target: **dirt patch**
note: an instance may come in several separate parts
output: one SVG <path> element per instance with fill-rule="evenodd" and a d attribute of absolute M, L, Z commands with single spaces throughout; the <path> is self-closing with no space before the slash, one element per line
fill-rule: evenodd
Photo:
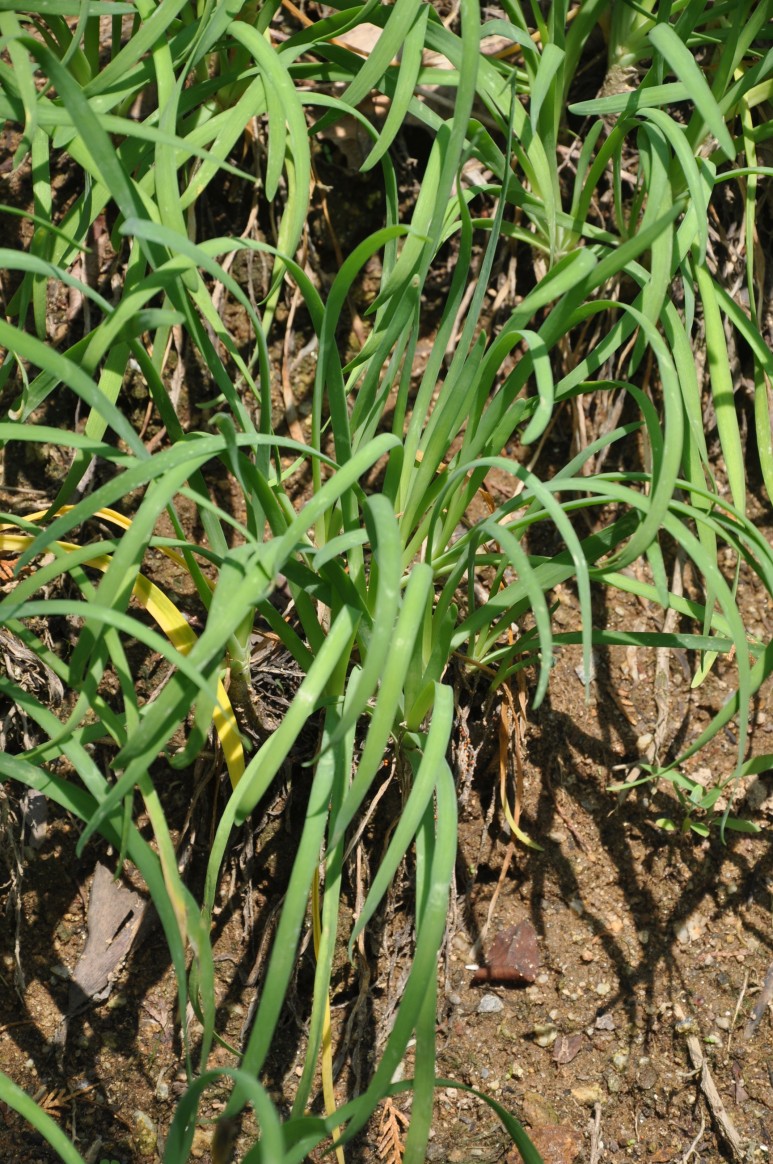
<path fill-rule="evenodd" d="M 708 1162 L 734 1158 L 703 1101 L 686 1039 L 695 1036 L 749 1160 L 764 1158 L 773 1132 L 773 1084 L 769 1072 L 769 1013 L 756 1023 L 749 1021 L 771 965 L 770 838 L 729 835 L 702 840 L 691 834 L 670 835 L 655 827 L 655 818 L 674 815 L 675 797 L 667 784 L 639 788 L 621 801 L 607 790 L 613 769 L 635 755 L 635 737 L 653 722 L 651 675 L 643 664 L 636 683 L 614 659 L 586 705 L 579 676 L 580 649 L 564 650 L 554 673 L 549 706 L 537 713 L 530 733 L 525 830 L 544 847 L 540 854 L 517 848 L 505 880 L 499 880 L 507 842 L 486 826 L 486 800 L 470 795 L 461 831 L 466 891 L 456 904 L 465 917 L 450 945 L 445 1043 L 439 1057 L 440 1073 L 492 1094 L 533 1128 L 546 1160 L 677 1161 L 696 1143 L 692 1158 Z M 473 1098 L 450 1089 L 440 1095 L 430 1159 L 453 1162 L 501 1159 L 508 1145 L 491 1110 Z M 484 952 L 497 932 L 528 917 L 540 935 L 541 966 L 534 984 L 517 987 L 473 985 L 471 968 L 481 957 L 477 938 L 497 895 Z M 715 775 L 732 771 L 736 756 L 733 738 L 724 736 L 697 761 Z M 749 784 L 743 809 L 753 817 L 770 808 L 773 784 L 763 779 Z M 768 707 L 758 709 L 756 751 L 765 752 L 773 741 Z"/>

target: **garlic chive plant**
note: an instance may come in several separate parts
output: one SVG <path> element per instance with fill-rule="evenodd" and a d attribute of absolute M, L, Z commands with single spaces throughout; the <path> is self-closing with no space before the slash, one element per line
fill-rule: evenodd
<path fill-rule="evenodd" d="M 405 1162 L 424 1161 L 434 1105 L 437 972 L 456 854 L 456 792 L 448 752 L 455 723 L 451 662 L 489 672 L 494 690 L 523 674 L 535 708 L 548 691 L 555 648 L 577 639 L 553 625 L 551 595 L 559 584 L 576 589 L 586 676 L 593 650 L 620 645 L 689 650 L 696 684 L 722 659 L 736 692 L 681 756 L 647 769 L 646 778 L 672 781 L 685 815 L 673 827 L 749 827 L 712 807 L 736 778 L 770 759 L 748 756 L 749 705 L 773 665 L 772 646 L 747 634 L 737 603 L 738 566 L 773 592 L 772 549 L 749 515 L 747 464 L 757 464 L 768 496 L 773 483 L 768 392 L 773 356 L 762 322 L 766 287 L 756 228 L 773 93 L 770 0 L 734 4 L 528 5 L 509 0 L 485 23 L 476 0 L 461 0 L 456 20 L 417 0 L 317 7 L 300 23 L 292 6 L 223 0 L 54 0 L 32 7 L 2 5 L 0 99 L 29 201 L 10 207 L 26 245 L 2 249 L 5 284 L 13 288 L 0 329 L 4 448 L 57 444 L 69 466 L 41 510 L 3 514 L 0 547 L 18 555 L 17 575 L 0 600 L 2 623 L 61 680 L 68 697 L 56 708 L 6 674 L 0 688 L 35 727 L 34 747 L 0 756 L 0 771 L 14 786 L 38 789 L 82 822 L 80 850 L 98 833 L 141 875 L 157 909 L 177 976 L 179 1019 L 189 1079 L 166 1138 L 165 1164 L 187 1161 L 202 1094 L 229 1079 L 228 1122 L 252 1104 L 261 1131 L 244 1160 L 296 1164 L 331 1136 L 342 1153 L 387 1095 L 413 1088 Z M 210 928 L 232 833 L 260 811 L 311 721 L 317 733 L 307 808 L 253 1025 L 231 1068 L 210 1064 L 218 1029 Z M 360 1092 L 337 1107 L 330 1066 L 330 989 L 334 955 L 370 926 L 408 852 L 416 916 L 412 964 L 388 1035 Z M 322 282 L 311 279 L 303 256 L 318 135 L 352 117 L 371 144 L 362 167 L 379 175 L 385 218 Z M 215 723 L 230 774 L 198 898 L 179 872 L 157 761 L 188 774 Z M 262 1081 L 312 902 L 315 962 L 305 1066 L 288 1110 L 279 1110 Z M 318 349 L 309 427 L 297 441 L 275 425 L 277 311 L 290 294 L 303 306 Z M 403 808 L 351 929 L 341 907 L 351 832 L 374 799 L 384 758 L 395 757 L 403 777 Z M 280 723 L 267 726 L 250 702 L 249 657 L 254 626 L 268 627 L 301 676 Z M 661 635 L 594 626 L 593 593 L 632 593 L 680 617 Z M 726 282 L 713 223 L 717 199 L 729 184 L 743 195 L 742 291 Z M 578 419 L 590 402 L 605 401 L 611 421 L 556 467 L 538 454 L 557 417 Z M 225 180 L 252 195 L 262 231 L 212 232 L 205 200 Z M 172 554 L 202 610 L 198 631 L 151 589 L 153 550 Z M 394 159 L 407 121 L 425 129 L 429 152 L 413 206 L 402 214 Z M 707 789 L 691 781 L 682 764 L 734 719 L 738 762 Z M 342 338 L 350 293 L 376 258 L 382 272 L 363 345 L 347 359 Z M 52 1119 L 5 1077 L 0 1097 L 36 1127 L 65 1162 L 83 1159 Z M 186 368 L 206 369 L 209 406 L 191 426 L 178 405 L 171 351 Z M 152 701 L 138 695 L 128 638 L 166 659 L 169 679 Z M 149 443 L 126 409 L 125 384 L 140 379 L 162 438 Z M 742 431 L 735 369 L 740 348 L 747 366 L 755 431 Z M 79 304 L 78 327 L 53 336 L 50 308 L 66 294 Z M 502 256 L 514 256 L 518 293 L 490 307 Z M 73 626 L 73 648 L 61 652 L 40 632 L 41 620 L 65 618 Z M 489 1098 L 527 1164 L 540 1160 L 514 1116 Z M 668 564 L 677 553 L 696 581 L 688 598 L 670 585 Z M 506 484 L 482 518 L 472 506 L 493 469 Z M 366 22 L 377 30 L 368 55 L 355 53 L 348 35 Z M 391 1082 L 411 1040 L 416 1040 L 411 1084 Z M 262 298 L 236 274 L 247 264 L 266 270 Z M 605 45 L 595 97 L 577 85 Z M 722 467 L 712 458 L 702 418 L 713 408 Z M 426 289 L 442 277 L 442 310 L 428 318 Z M 293 601 L 286 620 L 271 601 L 281 578 Z M 561 542 L 552 557 L 534 551 L 540 527 Z M 212 485 L 214 464 L 236 500 L 227 510 Z M 114 283 L 89 266 L 104 241 Z M 326 1114 L 310 1115 L 321 1063 Z M 389 113 L 371 121 L 362 104 L 378 93 Z M 153 829 L 151 844 L 135 817 L 135 790 Z M 73 182 L 66 202 L 52 179 L 64 166 Z M 419 376 L 416 345 L 429 334 L 432 346 Z M 107 772 L 93 758 L 96 742 L 111 755 Z M 88 523 L 108 514 L 99 543 Z"/>

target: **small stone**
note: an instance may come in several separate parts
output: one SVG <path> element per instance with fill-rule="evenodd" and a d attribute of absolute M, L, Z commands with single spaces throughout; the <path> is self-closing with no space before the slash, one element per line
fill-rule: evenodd
<path fill-rule="evenodd" d="M 578 916 L 582 915 L 584 911 L 584 906 L 582 902 L 579 898 L 575 897 L 569 903 L 569 909 Z"/>
<path fill-rule="evenodd" d="M 595 1023 L 595 1029 L 601 1031 L 615 1031 L 615 1025 L 614 1018 L 611 1013 L 607 1012 L 597 1016 Z"/>
<path fill-rule="evenodd" d="M 533 1091 L 526 1091 L 522 1098 L 522 1117 L 524 1121 L 533 1127 L 537 1126 L 556 1125 L 560 1122 L 558 1113 L 554 1106 L 544 1097 L 540 1093 Z"/>
<path fill-rule="evenodd" d="M 46 796 L 39 791 L 28 788 L 21 798 L 20 803 L 24 825 L 27 830 L 29 843 L 33 850 L 41 849 L 45 841 L 47 833 L 48 803 Z"/>
<path fill-rule="evenodd" d="M 705 930 L 706 924 L 706 920 L 697 911 L 687 918 L 683 924 L 677 929 L 676 934 L 678 942 L 682 945 L 688 944 L 701 938 Z"/>
<path fill-rule="evenodd" d="M 583 1147 L 583 1139 L 581 1133 L 567 1125 L 548 1125 L 532 1127 L 530 1136 L 536 1148 L 545 1164 L 572 1164 L 578 1157 Z"/>
<path fill-rule="evenodd" d="M 535 1042 L 538 1046 L 545 1048 L 550 1047 L 555 1041 L 558 1036 L 558 1031 L 554 1024 L 535 1024 L 533 1031 Z"/>
<path fill-rule="evenodd" d="M 555 1062 L 562 1065 L 570 1063 L 582 1049 L 585 1041 L 585 1037 L 581 1031 L 568 1036 L 564 1035 L 559 1035 L 555 1042 L 553 1056 Z"/>
<path fill-rule="evenodd" d="M 190 1151 L 190 1155 L 196 1159 L 200 1159 L 209 1151 L 211 1144 L 212 1133 L 211 1129 L 197 1128 L 194 1133 L 193 1140 Z"/>
<path fill-rule="evenodd" d="M 621 1077 L 614 1072 L 611 1071 L 606 1074 L 605 1080 L 610 1094 L 618 1094 L 622 1088 L 622 1082 Z"/>
<path fill-rule="evenodd" d="M 600 996 L 605 996 L 610 993 L 611 987 L 610 983 L 606 981 L 602 981 L 597 984 L 595 988 L 595 992 Z"/>
<path fill-rule="evenodd" d="M 147 1157 L 155 1155 L 157 1151 L 157 1130 L 155 1124 L 148 1114 L 141 1110 L 135 1110 L 133 1114 L 133 1131 L 132 1136 L 133 1142 L 139 1154 Z"/>
<path fill-rule="evenodd" d="M 618 1071 L 625 1071 L 627 1068 L 629 1060 L 629 1054 L 624 1051 L 617 1051 L 612 1058 L 612 1063 Z"/>
<path fill-rule="evenodd" d="M 715 1024 L 720 1030 L 727 1031 L 731 1030 L 731 1019 L 726 1016 L 718 1016 L 715 1020 Z"/>
<path fill-rule="evenodd" d="M 463 932 L 459 931 L 453 937 L 451 943 L 452 953 L 460 960 L 466 962 L 470 961 L 471 955 L 471 951 L 470 942 L 468 938 Z"/>
<path fill-rule="evenodd" d="M 500 998 L 492 994 L 485 994 L 481 999 L 477 1009 L 477 1013 L 484 1014 L 489 1014 L 501 1012 L 504 1008 L 504 1004 Z"/>
<path fill-rule="evenodd" d="M 763 808 L 767 812 L 771 806 L 770 788 L 761 778 L 757 778 L 746 791 L 746 803 L 753 812 L 758 812 Z"/>
<path fill-rule="evenodd" d="M 650 938 L 650 934 L 648 930 L 642 929 L 637 934 L 639 942 L 643 945 L 648 945 Z"/>
<path fill-rule="evenodd" d="M 571 1094 L 576 1101 L 582 1105 L 591 1107 L 603 1101 L 603 1093 L 601 1088 L 597 1083 L 592 1085 L 576 1087 L 571 1090 Z"/>

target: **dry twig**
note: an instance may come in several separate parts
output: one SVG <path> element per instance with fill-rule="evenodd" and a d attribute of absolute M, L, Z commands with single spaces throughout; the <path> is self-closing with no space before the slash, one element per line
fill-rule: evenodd
<path fill-rule="evenodd" d="M 748 1041 L 754 1036 L 765 1012 L 773 997 L 773 964 L 771 964 L 767 972 L 763 986 L 753 1008 L 744 1030 L 743 1035 L 744 1040 Z"/>
<path fill-rule="evenodd" d="M 702 1115 L 701 1120 L 701 1126 L 698 1133 L 688 1148 L 683 1155 L 681 1164 L 688 1164 L 690 1156 L 696 1153 L 697 1147 L 705 1131 L 705 1119 Z"/>
<path fill-rule="evenodd" d="M 282 393 L 286 419 L 290 433 L 293 439 L 302 444 L 306 443 L 302 426 L 299 419 L 296 398 L 293 390 L 290 373 L 291 357 L 291 345 L 293 334 L 293 324 L 296 311 L 301 301 L 300 290 L 296 287 L 292 298 L 285 329 L 281 375 Z"/>
<path fill-rule="evenodd" d="M 601 1103 L 595 1103 L 593 1117 L 590 1128 L 591 1138 L 589 1164 L 597 1164 L 600 1159 L 603 1146 L 600 1133 L 601 1123 Z"/>
<path fill-rule="evenodd" d="M 731 1044 L 733 1031 L 735 1027 L 748 984 L 749 974 L 748 970 L 744 974 L 744 979 L 736 1004 L 728 1035 L 727 1050 L 729 1052 Z"/>
<path fill-rule="evenodd" d="M 715 1084 L 702 1050 L 699 1039 L 694 1034 L 687 1034 L 686 1041 L 689 1056 L 693 1067 L 700 1076 L 700 1086 L 720 1136 L 727 1145 L 734 1160 L 741 1161 L 744 1157 L 743 1146 L 740 1136 L 727 1111 Z M 686 1015 L 680 1006 L 674 1005 L 674 1015 L 678 1021 L 683 1021 Z"/>

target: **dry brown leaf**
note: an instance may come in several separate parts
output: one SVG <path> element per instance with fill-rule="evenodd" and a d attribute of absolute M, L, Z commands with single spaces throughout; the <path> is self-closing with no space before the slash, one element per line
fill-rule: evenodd
<path fill-rule="evenodd" d="M 403 1157 L 404 1149 L 402 1138 L 403 1131 L 408 1127 L 408 1119 L 394 1104 L 391 1098 L 386 1098 L 380 1120 L 377 1142 L 377 1149 L 379 1157 L 382 1161 L 400 1163 Z"/>

